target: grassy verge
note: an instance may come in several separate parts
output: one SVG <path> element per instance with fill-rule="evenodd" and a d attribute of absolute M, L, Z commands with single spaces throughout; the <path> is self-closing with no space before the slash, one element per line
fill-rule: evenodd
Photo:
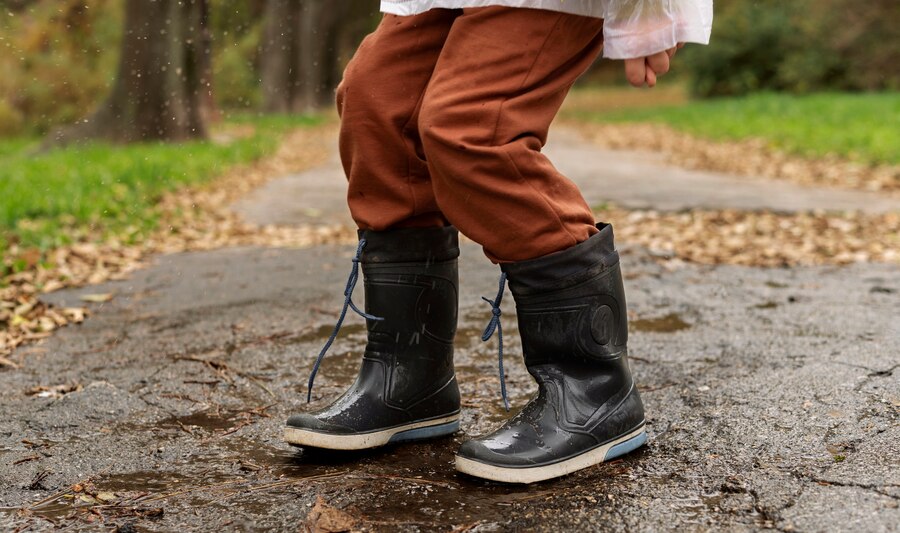
<path fill-rule="evenodd" d="M 768 93 L 755 94 L 747 97 L 678 102 L 676 97 L 669 94 L 669 102 L 654 103 L 648 90 L 649 105 L 629 105 L 641 91 L 631 92 L 623 105 L 616 104 L 620 90 L 582 89 L 574 93 L 574 104 L 565 108 L 564 115 L 568 118 L 601 122 L 643 122 L 662 123 L 695 136 L 715 140 L 764 139 L 774 148 L 809 157 L 835 155 L 868 164 L 900 164 L 900 92 L 855 94 L 841 93 L 825 93 L 802 96 Z M 591 101 L 604 103 L 592 105 Z"/>
<path fill-rule="evenodd" d="M 70 147 L 38 154 L 33 152 L 37 139 L 0 139 L 0 257 L 4 257 L 10 244 L 17 243 L 23 249 L 48 249 L 71 242 L 88 232 L 110 234 L 127 242 L 138 240 L 158 223 L 154 208 L 163 193 L 185 186 L 204 183 L 233 166 L 251 162 L 273 152 L 283 133 L 293 128 L 312 125 L 318 122 L 317 118 L 297 116 L 262 117 L 238 116 L 230 118 L 215 130 L 211 140 L 176 144 L 154 143 L 131 145 L 115 145 L 100 143 Z"/>

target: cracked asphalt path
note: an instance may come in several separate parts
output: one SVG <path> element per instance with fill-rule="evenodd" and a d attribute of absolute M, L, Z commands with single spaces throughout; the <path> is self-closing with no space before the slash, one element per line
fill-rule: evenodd
<path fill-rule="evenodd" d="M 453 452 L 466 437 L 488 430 L 503 419 L 496 374 L 496 344 L 480 342 L 480 334 L 491 313 L 479 297 L 495 292 L 497 271 L 473 244 L 463 246 L 461 308 L 456 360 L 464 401 L 462 432 L 452 438 L 397 446 L 368 453 L 336 454 L 297 450 L 280 443 L 281 425 L 288 414 L 302 407 L 308 370 L 336 317 L 353 250 L 349 247 L 323 246 L 304 250 L 241 248 L 163 256 L 128 280 L 51 294 L 46 300 L 74 303 L 81 293 L 114 292 L 113 301 L 94 305 L 93 316 L 82 325 L 64 329 L 43 344 L 28 347 L 24 368 L 0 371 L 0 530 L 63 528 L 89 530 L 132 527 L 135 531 L 298 530 L 319 497 L 351 516 L 357 529 L 381 531 L 467 530 L 752 531 L 895 531 L 900 519 L 900 320 L 900 274 L 896 266 L 879 264 L 785 269 L 688 265 L 653 257 L 644 249 L 621 246 L 630 306 L 632 367 L 644 393 L 650 436 L 649 446 L 622 459 L 557 480 L 526 487 L 496 485 L 455 475 L 452 469 Z M 314 393 L 315 404 L 326 403 L 351 382 L 365 338 L 363 322 L 354 315 L 323 365 Z M 513 406 L 522 406 L 535 389 L 520 360 L 511 297 L 502 315 L 508 338 L 507 381 Z M 68 383 L 68 393 L 41 389 Z M 82 492 L 66 492 L 80 482 Z"/>

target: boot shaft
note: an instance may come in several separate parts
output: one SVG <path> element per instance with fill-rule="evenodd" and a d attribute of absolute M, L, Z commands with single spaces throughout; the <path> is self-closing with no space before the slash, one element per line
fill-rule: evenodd
<path fill-rule="evenodd" d="M 396 353 L 402 359 L 407 357 L 436 359 L 445 355 L 448 349 L 452 356 L 452 345 L 457 326 L 458 292 L 458 234 L 453 227 L 408 229 L 379 232 L 360 230 L 360 239 L 367 241 L 361 257 L 365 291 L 365 308 L 367 313 L 383 320 L 367 320 L 369 336 L 369 351 L 374 358 L 380 353 Z"/>
<path fill-rule="evenodd" d="M 376 364 L 386 369 L 386 403 L 402 408 L 420 401 L 453 378 L 453 343 L 457 327 L 458 299 L 458 235 L 454 228 L 406 229 L 383 232 L 361 231 L 360 237 L 368 242 L 361 257 L 365 290 L 365 312 L 383 320 L 367 320 L 368 340 L 364 357 L 364 366 Z"/>
<path fill-rule="evenodd" d="M 564 251 L 529 261 L 504 265 L 504 270 L 509 274 L 509 284 L 515 300 L 526 365 L 532 366 L 550 362 L 560 363 L 564 360 L 573 365 L 590 367 L 613 362 L 627 355 L 628 326 L 626 301 L 618 254 L 614 247 L 612 226 L 600 225 L 600 232 L 589 239 Z"/>

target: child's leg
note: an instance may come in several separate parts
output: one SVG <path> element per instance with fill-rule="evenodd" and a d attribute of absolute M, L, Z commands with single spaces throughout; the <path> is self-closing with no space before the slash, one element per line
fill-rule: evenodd
<path fill-rule="evenodd" d="M 568 248 L 596 233 L 592 213 L 575 185 L 559 173 L 541 152 L 551 123 L 572 84 L 598 56 L 602 49 L 602 20 L 541 10 L 498 7 L 467 9 L 454 22 L 425 95 L 419 118 L 419 128 L 440 209 L 461 232 L 483 245 L 489 258 L 502 262 L 529 259 Z"/>
<path fill-rule="evenodd" d="M 438 204 L 451 223 L 483 246 L 488 256 L 501 263 L 515 301 L 525 365 L 539 385 L 538 394 L 516 415 L 492 433 L 463 443 L 456 458 L 459 471 L 488 479 L 525 483 L 556 477 L 625 454 L 646 442 L 643 407 L 627 363 L 627 315 L 623 284 L 610 225 L 594 226 L 593 215 L 574 184 L 558 173 L 541 152 L 551 122 L 573 82 L 601 52 L 601 20 L 536 10 L 493 7 L 467 10 L 454 23 L 425 96 L 418 122 Z M 500 322 L 500 286 L 490 330 Z"/>
<path fill-rule="evenodd" d="M 360 228 L 379 231 L 391 228 L 442 226 L 447 225 L 434 200 L 428 169 L 424 159 L 417 127 L 417 122 L 421 100 L 453 21 L 463 11 L 438 9 L 412 17 L 385 16 L 377 30 L 363 41 L 347 68 L 337 92 L 338 111 L 341 116 L 340 153 L 349 182 L 348 201 L 352 216 Z"/>
<path fill-rule="evenodd" d="M 362 265 L 366 299 L 364 315 L 368 322 L 368 339 L 356 382 L 328 407 L 291 416 L 285 427 L 285 439 L 292 444 L 337 449 L 365 449 L 388 443 L 453 434 L 459 426 L 460 397 L 453 366 L 453 342 L 457 326 L 458 250 L 457 232 L 438 212 L 415 123 L 421 98 L 453 19 L 463 11 L 438 10 L 414 17 L 386 16 L 376 32 L 365 40 L 349 66 L 337 96 L 342 119 L 341 154 L 349 181 L 349 203 L 354 218 L 361 228 L 358 249 L 345 294 L 344 307 L 333 334 L 320 353 L 310 377 L 310 391 L 319 365 L 352 304 L 350 299 Z"/>

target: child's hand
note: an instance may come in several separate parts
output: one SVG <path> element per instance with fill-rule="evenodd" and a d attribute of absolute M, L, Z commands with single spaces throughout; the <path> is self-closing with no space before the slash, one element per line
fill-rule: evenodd
<path fill-rule="evenodd" d="M 641 87 L 645 85 L 652 88 L 656 85 L 657 77 L 667 73 L 670 67 L 670 59 L 675 55 L 676 51 L 684 46 L 684 43 L 678 43 L 676 46 L 664 51 L 646 57 L 629 59 L 625 59 L 625 70 L 626 76 L 630 84 L 635 87 Z"/>

